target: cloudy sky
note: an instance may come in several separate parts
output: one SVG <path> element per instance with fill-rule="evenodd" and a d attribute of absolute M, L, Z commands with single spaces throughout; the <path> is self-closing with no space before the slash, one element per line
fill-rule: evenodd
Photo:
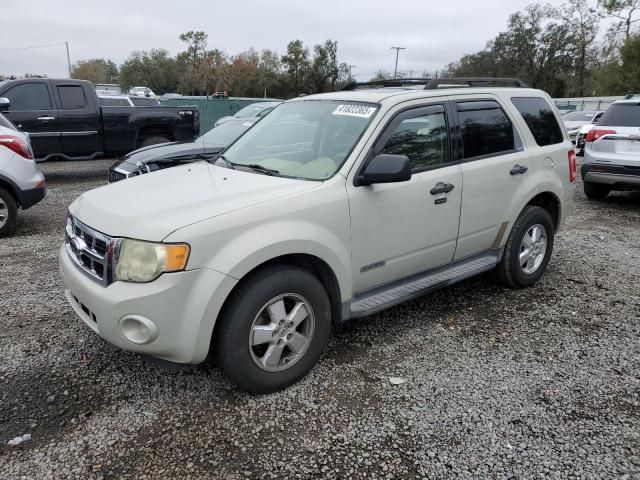
<path fill-rule="evenodd" d="M 392 2 L 369 0 L 271 0 L 267 1 L 249 0 L 214 1 L 196 0 L 129 0 L 0 0 L 3 13 L 0 17 L 0 74 L 21 75 L 28 72 L 60 77 L 68 75 L 65 45 L 19 50 L 6 50 L 69 41 L 71 63 L 79 60 L 98 57 L 111 59 L 119 64 L 134 50 L 164 48 L 174 54 L 184 49 L 178 38 L 180 33 L 191 30 L 205 30 L 209 36 L 209 46 L 220 48 L 228 54 L 235 54 L 252 47 L 259 49 L 268 48 L 283 54 L 289 40 L 299 38 L 309 47 L 328 38 L 338 41 L 339 61 L 355 65 L 354 73 L 359 80 L 369 79 L 379 69 L 393 71 L 395 56 L 391 46 L 407 47 L 400 54 L 399 71 L 419 73 L 439 69 L 463 55 L 481 49 L 489 39 L 505 28 L 509 14 L 523 8 L 534 0 L 454 0 L 449 3 L 432 0 L 407 0 Z M 563 0 L 550 0 L 551 4 L 560 5 Z"/>

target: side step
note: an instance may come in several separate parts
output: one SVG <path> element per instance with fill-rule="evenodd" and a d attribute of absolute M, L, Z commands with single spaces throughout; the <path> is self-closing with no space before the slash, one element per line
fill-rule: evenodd
<path fill-rule="evenodd" d="M 383 286 L 368 290 L 356 295 L 351 302 L 348 317 L 357 318 L 367 316 L 431 292 L 492 269 L 498 264 L 502 256 L 502 249 L 486 252 L 459 260 L 447 265 L 425 272 L 420 273 Z"/>

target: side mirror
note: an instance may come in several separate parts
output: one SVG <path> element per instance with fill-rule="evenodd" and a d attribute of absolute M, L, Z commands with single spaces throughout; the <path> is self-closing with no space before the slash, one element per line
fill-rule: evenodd
<path fill-rule="evenodd" d="M 0 97 L 0 112 L 8 111 L 10 107 L 11 103 L 9 99 L 5 97 Z"/>
<path fill-rule="evenodd" d="M 412 176 L 410 162 L 409 158 L 405 155 L 381 154 L 373 158 L 356 178 L 356 186 L 363 186 L 382 183 L 391 183 L 404 182 L 410 180 Z"/>

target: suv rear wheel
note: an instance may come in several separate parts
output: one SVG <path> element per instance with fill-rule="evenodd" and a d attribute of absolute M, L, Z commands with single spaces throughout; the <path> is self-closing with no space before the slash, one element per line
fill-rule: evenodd
<path fill-rule="evenodd" d="M 541 207 L 528 205 L 522 212 L 516 221 L 508 239 L 501 262 L 497 268 L 498 275 L 502 283 L 511 288 L 524 288 L 534 285 L 545 272 L 552 253 L 554 242 L 554 227 L 551 217 L 547 211 Z"/>
<path fill-rule="evenodd" d="M 311 370 L 318 360 L 328 340 L 331 316 L 329 298 L 321 282 L 306 270 L 292 266 L 277 266 L 262 270 L 242 283 L 225 308 L 219 329 L 216 333 L 215 347 L 218 366 L 230 380 L 251 393 L 266 393 L 280 390 L 299 380 Z"/>
<path fill-rule="evenodd" d="M 608 196 L 612 189 L 608 186 L 603 184 L 588 182 L 584 182 L 584 191 L 586 196 L 591 199 L 598 200 L 604 200 Z"/>
<path fill-rule="evenodd" d="M 17 206 L 15 201 L 11 194 L 4 189 L 0 187 L 0 237 L 8 236 L 14 233 L 16 228 L 17 214 Z"/>

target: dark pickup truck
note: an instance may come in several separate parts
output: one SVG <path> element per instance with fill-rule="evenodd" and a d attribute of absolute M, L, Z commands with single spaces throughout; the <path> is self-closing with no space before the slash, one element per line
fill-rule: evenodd
<path fill-rule="evenodd" d="M 81 80 L 23 79 L 0 82 L 0 96 L 10 99 L 10 107 L 2 112 L 19 130 L 29 133 L 36 159 L 45 160 L 55 157 L 70 159 L 88 159 L 104 156 L 120 156 L 143 146 L 172 141 L 192 141 L 199 133 L 199 113 L 197 107 L 133 107 L 127 106 L 101 107 L 93 83 Z"/>

